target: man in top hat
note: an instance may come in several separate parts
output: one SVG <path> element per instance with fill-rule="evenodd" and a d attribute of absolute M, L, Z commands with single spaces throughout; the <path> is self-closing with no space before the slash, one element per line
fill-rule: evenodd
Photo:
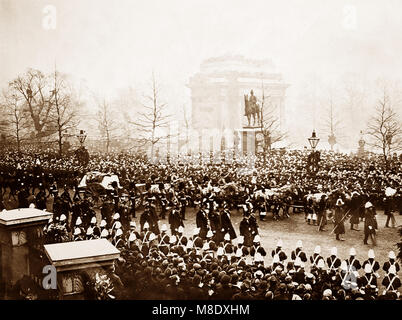
<path fill-rule="evenodd" d="M 343 241 L 345 240 L 340 237 L 340 235 L 345 234 L 344 217 L 345 219 L 344 214 L 345 214 L 343 208 L 344 203 L 340 197 L 336 202 L 335 215 L 334 213 L 335 227 L 334 232 L 336 235 L 336 240 Z"/>
<path fill-rule="evenodd" d="M 196 227 L 200 229 L 199 233 L 199 237 L 203 239 L 204 240 L 206 239 L 206 235 L 208 231 L 208 215 L 209 211 L 207 208 L 207 203 L 203 201 L 201 204 L 201 208 L 200 209 L 197 213 L 196 218 Z"/>
<path fill-rule="evenodd" d="M 230 211 L 229 210 L 226 201 L 224 201 L 223 204 L 223 211 L 221 214 L 221 226 L 222 230 L 221 230 L 224 235 L 229 234 L 229 235 L 231 239 L 235 239 L 237 237 L 236 234 L 235 230 L 232 224 Z"/>
<path fill-rule="evenodd" d="M 368 242 L 369 236 L 372 241 L 373 245 L 376 245 L 376 229 L 378 229 L 378 227 L 376 219 L 376 213 L 374 207 L 371 202 L 367 202 L 365 205 L 365 210 L 364 231 L 364 244 L 368 244 L 367 240 Z"/>
<path fill-rule="evenodd" d="M 177 208 L 175 206 L 170 212 L 168 217 L 168 221 L 170 225 L 171 233 L 173 235 L 177 235 L 179 227 L 184 227 L 183 219 L 182 218 L 181 214 Z"/>
<path fill-rule="evenodd" d="M 334 247 L 332 248 L 331 249 L 331 253 L 330 257 L 327 258 L 327 264 L 330 272 L 331 271 L 335 271 L 341 266 L 341 262 L 340 258 L 337 257 L 337 249 L 338 248 Z"/>

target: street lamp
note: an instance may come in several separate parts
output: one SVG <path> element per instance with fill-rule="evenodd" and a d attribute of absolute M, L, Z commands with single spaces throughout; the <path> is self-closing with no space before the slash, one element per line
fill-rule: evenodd
<path fill-rule="evenodd" d="M 315 150 L 316 146 L 317 146 L 320 139 L 316 137 L 316 133 L 315 130 L 313 130 L 312 135 L 308 140 L 312 149 Z"/>
<path fill-rule="evenodd" d="M 319 156 L 319 152 L 315 152 L 315 149 L 320 139 L 318 138 L 317 138 L 315 130 L 313 130 L 312 135 L 308 140 L 312 150 L 311 154 L 308 157 L 308 165 L 312 167 L 313 172 L 316 172 L 318 169 Z"/>
<path fill-rule="evenodd" d="M 84 130 L 80 130 L 80 132 L 77 136 L 78 139 L 81 145 L 82 148 L 83 146 L 83 145 L 86 139 L 87 135 L 85 131 Z"/>

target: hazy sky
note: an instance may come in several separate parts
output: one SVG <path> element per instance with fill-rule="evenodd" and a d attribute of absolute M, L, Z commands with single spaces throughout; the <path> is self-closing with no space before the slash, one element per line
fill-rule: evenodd
<path fill-rule="evenodd" d="M 191 76 L 199 70 L 200 63 L 205 59 L 229 53 L 243 55 L 249 58 L 271 58 L 290 86 L 288 110 L 297 110 L 295 96 L 307 74 L 315 73 L 322 78 L 335 78 L 346 72 L 363 73 L 369 78 L 378 76 L 393 77 L 398 76 L 402 70 L 402 1 L 398 0 L 298 0 L 271 1 L 265 0 L 159 0 L 133 1 L 87 0 L 0 0 L 0 86 L 4 87 L 6 83 L 28 67 L 51 70 L 56 60 L 58 69 L 84 81 L 90 90 L 100 92 L 108 97 L 116 95 L 117 89 L 131 86 L 140 88 L 150 77 L 153 69 L 165 90 L 166 99 L 170 105 L 188 104 L 189 90 L 185 86 Z M 42 24 L 46 15 L 43 11 L 47 4 L 56 7 L 56 28 L 48 30 Z"/>

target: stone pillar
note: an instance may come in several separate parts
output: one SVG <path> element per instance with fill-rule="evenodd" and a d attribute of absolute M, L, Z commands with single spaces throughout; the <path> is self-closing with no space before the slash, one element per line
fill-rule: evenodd
<path fill-rule="evenodd" d="M 45 264 L 40 257 L 43 252 L 43 229 L 53 214 L 49 212 L 33 208 L 21 208 L 12 210 L 3 210 L 0 214 L 0 298 L 6 299 L 10 298 L 9 296 L 11 288 L 24 276 L 28 276 L 39 285 L 41 285 L 42 275 L 42 269 Z"/>

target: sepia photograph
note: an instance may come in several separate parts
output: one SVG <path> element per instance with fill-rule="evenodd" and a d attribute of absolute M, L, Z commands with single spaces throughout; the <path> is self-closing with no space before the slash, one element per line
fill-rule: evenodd
<path fill-rule="evenodd" d="M 0 300 L 91 300 L 101 301 L 144 300 L 148 316 L 183 316 L 254 315 L 254 302 L 265 301 L 263 307 L 275 301 L 311 301 L 402 300 L 400 279 L 402 256 L 402 0 L 246 0 L 0 0 Z"/>

